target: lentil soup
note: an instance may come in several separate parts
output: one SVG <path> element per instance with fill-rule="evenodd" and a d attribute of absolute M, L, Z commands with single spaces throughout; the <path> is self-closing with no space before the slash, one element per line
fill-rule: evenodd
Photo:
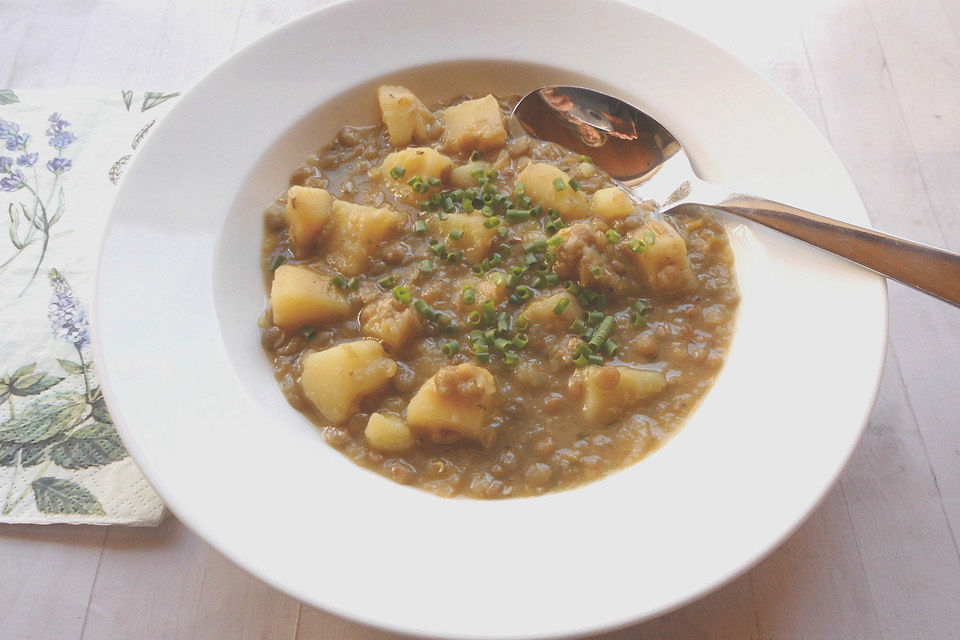
<path fill-rule="evenodd" d="M 336 137 L 292 173 L 290 187 L 266 208 L 262 263 L 271 301 L 261 320 L 261 342 L 287 400 L 320 427 L 327 442 L 356 463 L 394 480 L 442 495 L 493 498 L 536 495 L 589 482 L 638 461 L 677 430 L 714 381 L 730 343 L 738 298 L 733 269 L 733 254 L 721 224 L 702 208 L 660 219 L 651 203 L 634 201 L 589 160 L 554 144 L 508 133 L 505 122 L 517 98 L 461 96 L 429 108 L 404 87 L 384 86 L 376 92 L 384 122 L 372 127 L 343 127 Z"/>

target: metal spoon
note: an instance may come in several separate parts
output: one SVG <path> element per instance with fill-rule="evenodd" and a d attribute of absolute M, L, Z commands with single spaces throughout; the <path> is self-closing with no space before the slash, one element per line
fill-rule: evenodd
<path fill-rule="evenodd" d="M 751 220 L 823 249 L 960 307 L 960 255 L 886 234 L 842 222 L 764 198 L 733 192 L 722 186 L 709 183 L 697 177 L 679 141 L 661 124 L 639 109 L 616 98 L 591 89 L 567 86 L 547 86 L 527 94 L 514 108 L 511 126 L 518 125 L 529 134 L 590 156 L 595 164 L 630 189 L 643 185 L 643 197 L 655 200 L 663 214 L 683 204 L 700 204 Z"/>

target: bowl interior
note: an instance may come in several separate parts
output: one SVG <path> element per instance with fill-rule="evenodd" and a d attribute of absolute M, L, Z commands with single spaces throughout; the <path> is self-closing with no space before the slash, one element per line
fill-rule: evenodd
<path fill-rule="evenodd" d="M 859 224 L 869 223 L 855 189 L 825 140 L 787 99 L 725 53 L 677 26 L 613 0 L 591 2 L 591 20 L 575 19 L 584 4 L 573 0 L 532 0 L 514 5 L 512 20 L 490 21 L 486 6 L 465 0 L 421 0 L 417 9 L 445 26 L 428 38 L 409 29 L 410 6 L 361 0 L 336 5 L 288 25 L 235 55 L 186 94 L 149 137 L 124 179 L 103 243 L 94 309 L 94 345 L 107 400 L 125 442 L 147 477 L 175 513 L 227 556 L 262 579 L 313 605 L 368 623 L 426 636 L 525 638 L 585 633 L 659 614 L 711 589 L 749 567 L 794 529 L 826 492 L 854 448 L 875 394 L 885 334 L 883 280 L 836 259 L 761 229 L 730 221 L 742 298 L 734 344 L 720 378 L 685 428 L 651 457 L 598 483 L 544 497 L 496 501 L 446 500 L 393 483 L 357 467 L 324 443 L 317 430 L 283 400 L 258 342 L 256 320 L 266 300 L 259 264 L 263 208 L 286 186 L 289 173 L 343 124 L 374 123 L 377 116 L 373 90 L 381 79 L 408 85 L 428 101 L 479 90 L 518 94 L 547 83 L 585 84 L 617 94 L 661 120 L 682 142 L 704 178 L 722 180 Z M 482 21 L 488 28 L 483 38 L 464 37 Z M 567 16 L 539 28 L 545 14 Z"/>

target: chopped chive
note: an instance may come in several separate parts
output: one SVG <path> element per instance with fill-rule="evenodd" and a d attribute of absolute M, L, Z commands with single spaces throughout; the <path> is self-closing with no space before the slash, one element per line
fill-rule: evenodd
<path fill-rule="evenodd" d="M 615 325 L 615 319 L 611 316 L 606 316 L 600 323 L 591 339 L 590 338 L 589 344 L 592 350 L 598 349 L 609 336 Z"/>
<path fill-rule="evenodd" d="M 426 259 L 419 262 L 419 270 L 424 273 L 429 274 L 434 273 L 435 269 L 434 263 L 430 260 Z"/>
<path fill-rule="evenodd" d="M 481 313 L 475 309 L 469 314 L 467 319 L 469 324 L 475 325 L 479 325 L 481 323 L 482 317 Z"/>
<path fill-rule="evenodd" d="M 464 198 L 460 204 L 462 210 L 466 213 L 471 213 L 475 210 L 471 199 Z"/>
<path fill-rule="evenodd" d="M 542 289 L 546 284 L 546 280 L 541 276 L 537 276 L 531 284 L 534 289 Z"/>
<path fill-rule="evenodd" d="M 544 277 L 546 284 L 551 286 L 559 283 L 559 276 L 554 273 L 546 273 Z"/>
<path fill-rule="evenodd" d="M 587 313 L 586 321 L 589 326 L 594 326 L 601 322 L 605 317 L 603 313 L 598 311 L 591 311 Z"/>
<path fill-rule="evenodd" d="M 415 310 L 419 313 L 426 315 L 431 309 L 430 305 L 421 299 L 417 299 L 413 305 Z"/>
<path fill-rule="evenodd" d="M 463 289 L 462 294 L 462 299 L 465 305 L 471 305 L 475 304 L 476 300 L 476 292 L 474 288 L 470 286 L 468 286 Z"/>
<path fill-rule="evenodd" d="M 488 353 L 481 354 L 475 354 L 475 361 L 479 364 L 484 364 L 489 363 L 490 359 Z"/>
<path fill-rule="evenodd" d="M 454 241 L 459 240 L 463 237 L 464 232 L 463 229 L 452 229 L 448 235 L 449 239 Z"/>
<path fill-rule="evenodd" d="M 517 182 L 514 189 L 514 195 L 521 196 L 525 194 L 525 184 L 521 182 Z"/>
<path fill-rule="evenodd" d="M 343 288 L 347 286 L 347 280 L 342 274 L 337 274 L 331 278 L 331 283 L 335 286 L 339 288 Z"/>
<path fill-rule="evenodd" d="M 477 150 L 473 150 L 469 158 L 471 162 L 477 160 L 481 158 L 481 153 Z"/>
<path fill-rule="evenodd" d="M 638 240 L 631 240 L 627 245 L 628 249 L 636 253 L 642 253 L 646 248 L 646 244 Z"/>
<path fill-rule="evenodd" d="M 459 263 L 463 255 L 463 251 L 458 250 L 448 253 L 445 259 L 448 264 L 455 264 Z"/>
<path fill-rule="evenodd" d="M 483 222 L 484 228 L 494 228 L 500 225 L 501 221 L 500 217 L 494 216 L 486 218 Z"/>
<path fill-rule="evenodd" d="M 601 347 L 601 351 L 603 351 L 606 356 L 611 357 L 615 355 L 619 348 L 616 342 L 609 338 L 605 340 Z"/>
<path fill-rule="evenodd" d="M 276 269 L 287 261 L 286 255 L 281 254 L 277 254 L 272 257 L 269 265 L 269 269 L 271 272 L 276 271 Z"/>
<path fill-rule="evenodd" d="M 551 249 L 555 249 L 559 247 L 563 240 L 563 236 L 558 233 L 552 235 L 546 239 L 546 246 Z"/>
<path fill-rule="evenodd" d="M 494 302 L 490 300 L 485 300 L 482 305 L 482 311 L 484 323 L 488 325 L 493 323 L 495 318 L 495 307 Z"/>
<path fill-rule="evenodd" d="M 508 235 L 509 231 L 506 227 L 501 227 L 497 229 L 497 232 L 500 237 L 505 237 Z"/>
<path fill-rule="evenodd" d="M 577 318 L 571 323 L 570 330 L 574 333 L 578 334 L 582 333 L 585 329 L 586 325 L 583 319 Z"/>
<path fill-rule="evenodd" d="M 603 365 L 604 361 L 602 356 L 593 354 L 587 356 L 587 360 L 589 364 L 597 365 L 598 366 Z"/>
<path fill-rule="evenodd" d="M 520 315 L 516 320 L 514 324 L 516 331 L 526 331 L 530 327 L 530 323 L 529 319 L 525 316 Z"/>
<path fill-rule="evenodd" d="M 587 366 L 588 362 L 587 358 L 583 355 L 579 355 L 572 359 L 574 365 L 578 367 L 582 367 Z"/>
<path fill-rule="evenodd" d="M 506 277 L 502 272 L 495 272 L 490 275 L 492 281 L 493 281 L 496 286 L 500 286 L 505 283 Z"/>
<path fill-rule="evenodd" d="M 393 275 L 388 275 L 378 280 L 377 284 L 383 289 L 387 290 L 391 289 L 395 283 Z"/>
<path fill-rule="evenodd" d="M 434 187 L 438 187 L 442 185 L 442 181 L 437 177 L 429 177 L 427 181 L 428 185 Z"/>
<path fill-rule="evenodd" d="M 426 222 L 422 221 L 423 220 L 419 220 L 415 222 L 414 228 L 416 235 L 423 235 L 427 233 L 428 229 Z"/>
<path fill-rule="evenodd" d="M 529 210 L 515 209 L 507 209 L 505 216 L 508 221 L 524 221 L 530 219 L 531 215 Z"/>
<path fill-rule="evenodd" d="M 459 352 L 460 345 L 457 341 L 451 340 L 444 344 L 442 348 L 443 355 L 451 356 Z"/>
<path fill-rule="evenodd" d="M 516 287 L 515 294 L 520 300 L 525 300 L 530 298 L 534 293 L 533 289 L 525 285 L 521 285 Z"/>
<path fill-rule="evenodd" d="M 519 360 L 519 356 L 514 352 L 509 351 L 504 354 L 504 363 L 510 365 L 517 364 Z"/>
<path fill-rule="evenodd" d="M 556 191 L 563 191 L 566 187 L 562 178 L 558 177 L 553 180 L 553 186 Z"/>
<path fill-rule="evenodd" d="M 610 229 L 605 233 L 606 238 L 610 243 L 614 244 L 618 243 L 622 239 L 622 235 L 614 229 Z"/>
<path fill-rule="evenodd" d="M 360 281 L 356 277 L 352 277 L 347 281 L 346 286 L 351 290 L 357 290 L 360 285 Z"/>
<path fill-rule="evenodd" d="M 493 343 L 495 349 L 501 352 L 505 352 L 507 349 L 507 347 L 511 345 L 510 341 L 503 338 L 496 338 Z"/>
<path fill-rule="evenodd" d="M 590 156 L 584 155 L 580 155 L 579 159 L 581 163 L 582 162 L 592 163 L 593 162 Z"/>
<path fill-rule="evenodd" d="M 421 177 L 419 176 L 412 176 L 407 182 L 408 186 L 413 186 L 418 183 L 423 181 Z"/>
<path fill-rule="evenodd" d="M 302 338 L 307 341 L 312 341 L 316 336 L 318 332 L 317 328 L 310 326 L 305 326 L 300 329 L 299 333 Z"/>
<path fill-rule="evenodd" d="M 569 186 L 575 191 L 579 191 L 581 189 L 581 185 L 579 181 L 575 178 L 571 178 L 568 182 Z"/>
<path fill-rule="evenodd" d="M 455 207 L 454 200 L 449 196 L 442 198 L 441 206 L 446 213 L 450 213 L 454 211 Z"/>
<path fill-rule="evenodd" d="M 485 172 L 483 168 L 477 168 L 471 169 L 470 176 L 474 178 L 479 179 L 483 178 Z"/>
<path fill-rule="evenodd" d="M 442 259 L 446 259 L 447 255 L 447 250 L 445 245 L 441 242 L 434 242 L 430 244 L 430 249 L 434 254 Z"/>
<path fill-rule="evenodd" d="M 569 298 L 563 297 L 553 308 L 553 313 L 557 315 L 561 315 L 568 306 L 570 302 Z"/>
<path fill-rule="evenodd" d="M 496 179 L 499 175 L 499 174 L 498 170 L 494 169 L 491 168 L 486 171 L 486 177 L 490 179 Z"/>
<path fill-rule="evenodd" d="M 413 190 L 418 193 L 426 193 L 430 188 L 428 184 L 422 181 L 413 184 Z"/>
<path fill-rule="evenodd" d="M 590 269 L 590 271 L 591 275 L 595 278 L 600 278 L 603 274 L 602 270 L 599 266 L 595 266 Z"/>
<path fill-rule="evenodd" d="M 399 166 L 394 166 L 389 173 L 395 180 L 399 180 L 402 176 L 403 177 L 406 171 L 404 167 Z"/>
<path fill-rule="evenodd" d="M 654 245 L 656 241 L 656 235 L 651 231 L 646 231 L 643 235 L 643 242 L 647 245 Z"/>
<path fill-rule="evenodd" d="M 497 331 L 502 333 L 509 332 L 510 328 L 510 316 L 505 312 L 501 312 L 497 315 L 496 322 L 496 327 Z"/>
<path fill-rule="evenodd" d="M 529 342 L 529 338 L 526 334 L 521 332 L 516 334 L 511 341 L 511 343 L 515 348 L 521 349 L 525 347 Z"/>
<path fill-rule="evenodd" d="M 412 301 L 412 295 L 409 289 L 405 287 L 399 286 L 395 286 L 391 291 L 394 298 L 404 304 L 410 304 Z"/>

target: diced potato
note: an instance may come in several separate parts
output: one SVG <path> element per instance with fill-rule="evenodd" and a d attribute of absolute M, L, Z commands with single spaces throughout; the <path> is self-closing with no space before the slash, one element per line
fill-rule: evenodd
<path fill-rule="evenodd" d="M 524 185 L 526 195 L 546 210 L 551 208 L 556 210 L 564 221 L 586 218 L 590 213 L 590 204 L 589 199 L 583 191 L 575 191 L 569 184 L 570 176 L 556 166 L 545 163 L 532 163 L 526 166 L 517 177 L 517 182 Z M 556 186 L 563 186 L 559 191 Z"/>
<path fill-rule="evenodd" d="M 429 224 L 433 233 L 437 234 L 446 245 L 449 250 L 461 250 L 466 261 L 473 264 L 482 261 L 490 252 L 492 241 L 497 235 L 497 228 L 488 228 L 484 226 L 485 217 L 479 214 L 450 213 L 442 221 L 437 217 L 431 217 Z M 459 240 L 450 238 L 450 232 L 456 233 L 459 229 L 463 233 Z"/>
<path fill-rule="evenodd" d="M 575 297 L 567 293 L 557 293 L 550 296 L 536 298 L 528 303 L 522 314 L 530 320 L 531 326 L 541 328 L 547 331 L 566 331 L 576 319 L 583 317 L 583 312 Z M 568 302 L 560 314 L 555 313 L 554 310 L 565 298 Z"/>
<path fill-rule="evenodd" d="M 451 173 L 450 178 L 451 184 L 455 187 L 463 189 L 467 189 L 478 185 L 478 178 L 473 176 L 472 172 L 478 169 L 485 171 L 490 168 L 489 163 L 481 161 L 474 161 L 454 168 Z"/>
<path fill-rule="evenodd" d="M 389 346 L 392 351 L 399 351 L 408 340 L 418 334 L 422 328 L 422 318 L 413 308 L 404 305 L 392 297 L 385 296 L 368 304 L 362 311 L 360 315 L 361 330 L 363 334 L 377 338 Z"/>
<path fill-rule="evenodd" d="M 375 340 L 364 339 L 357 341 L 344 343 L 328 349 L 308 354 L 301 359 L 301 381 L 305 396 L 327 420 L 336 425 L 345 422 L 359 410 L 359 402 L 365 396 L 379 390 L 394 376 L 397 370 L 397 363 L 385 356 L 382 346 Z"/>
<path fill-rule="evenodd" d="M 481 302 L 488 300 L 493 301 L 497 306 L 507 298 L 507 294 L 506 279 L 500 280 L 499 283 L 494 279 L 494 273 L 488 273 L 479 283 L 477 287 L 477 297 Z"/>
<path fill-rule="evenodd" d="M 308 253 L 329 217 L 333 200 L 327 190 L 300 186 L 293 186 L 288 190 L 285 217 L 289 236 L 296 256 L 300 257 Z"/>
<path fill-rule="evenodd" d="M 596 191 L 591 198 L 591 209 L 593 214 L 610 222 L 613 222 L 628 216 L 636 210 L 636 207 L 629 197 L 624 191 L 617 187 L 608 187 Z"/>
<path fill-rule="evenodd" d="M 432 148 L 426 147 L 414 147 L 389 154 L 379 168 L 373 173 L 382 180 L 395 195 L 398 199 L 410 203 L 418 202 L 438 189 L 432 187 L 425 193 L 416 193 L 408 182 L 412 178 L 418 176 L 426 181 L 430 178 L 437 178 L 443 181 L 448 180 L 453 167 L 453 161 L 445 155 Z M 390 172 L 397 167 L 403 168 L 404 172 L 400 178 L 394 178 Z"/>
<path fill-rule="evenodd" d="M 645 225 L 627 234 L 626 241 L 620 243 L 622 250 L 632 257 L 649 288 L 663 293 L 690 292 L 696 288 L 697 280 L 692 270 L 687 254 L 687 250 L 684 239 L 671 224 L 662 220 L 652 220 Z M 640 242 L 642 250 L 638 253 L 628 247 L 634 242 Z"/>
<path fill-rule="evenodd" d="M 502 113 L 498 101 L 491 94 L 480 99 L 470 100 L 448 108 L 443 111 L 443 121 L 445 130 L 444 139 L 446 147 L 465 152 L 476 150 L 483 151 L 498 149 L 504 146 L 507 134 Z"/>
<path fill-rule="evenodd" d="M 385 207 L 375 208 L 342 201 L 334 200 L 332 207 L 330 223 L 331 230 L 324 242 L 326 258 L 336 270 L 348 277 L 356 276 L 366 267 L 370 255 L 383 240 L 401 225 L 404 219 L 401 214 Z"/>
<path fill-rule="evenodd" d="M 656 370 L 638 369 L 627 366 L 590 366 L 573 374 L 579 377 L 584 386 L 584 396 L 583 415 L 587 421 L 599 426 L 604 425 L 622 416 L 635 407 L 661 391 L 666 385 L 666 381 L 662 373 Z"/>
<path fill-rule="evenodd" d="M 388 130 L 391 145 L 395 147 L 405 146 L 415 140 L 420 143 L 426 143 L 429 139 L 429 133 L 428 126 L 434 122 L 435 118 L 423 103 L 407 88 L 400 86 L 385 86 L 378 87 L 377 95 L 382 115 L 382 119 Z"/>
<path fill-rule="evenodd" d="M 370 416 L 364 432 L 365 437 L 370 446 L 381 451 L 396 452 L 407 450 L 415 444 L 414 438 L 406 424 L 398 417 L 375 413 Z"/>
<path fill-rule="evenodd" d="M 293 329 L 312 323 L 334 322 L 348 317 L 351 313 L 351 306 L 345 295 L 332 284 L 330 275 L 317 272 L 307 267 L 294 265 L 282 265 L 276 269 L 271 287 L 270 302 L 274 324 L 286 330 Z"/>
<path fill-rule="evenodd" d="M 460 365 L 443 367 L 422 385 L 407 407 L 407 424 L 415 431 L 419 431 L 436 438 L 453 434 L 478 439 L 482 429 L 487 423 L 487 417 L 496 388 L 495 378 L 491 373 L 473 363 L 465 363 Z"/>

